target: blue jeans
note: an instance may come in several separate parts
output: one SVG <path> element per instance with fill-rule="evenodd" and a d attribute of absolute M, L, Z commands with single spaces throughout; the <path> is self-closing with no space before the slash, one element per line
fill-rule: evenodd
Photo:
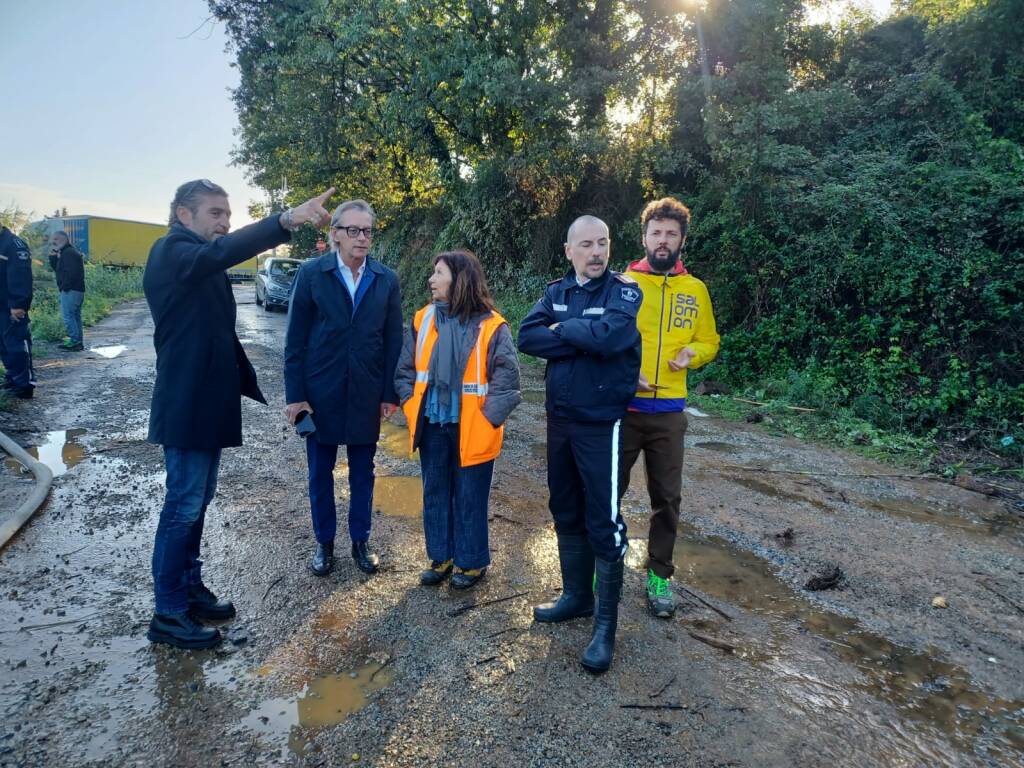
<path fill-rule="evenodd" d="M 61 291 L 59 296 L 61 315 L 71 342 L 80 345 L 83 341 L 83 329 L 81 313 L 84 296 L 84 292 L 78 291 Z"/>
<path fill-rule="evenodd" d="M 166 494 L 156 533 L 152 562 L 156 612 L 162 614 L 182 613 L 187 610 L 188 586 L 201 583 L 200 545 L 206 510 L 215 493 L 221 450 L 196 450 L 165 447 L 166 483 Z"/>
<path fill-rule="evenodd" d="M 419 446 L 424 500 L 424 526 L 427 554 L 430 560 L 441 563 L 454 558 L 454 564 L 465 570 L 482 568 L 491 564 L 488 537 L 488 503 L 494 460 L 469 467 L 461 467 L 459 457 L 459 424 L 436 425 L 425 421 Z"/>
<path fill-rule="evenodd" d="M 320 543 L 333 542 L 336 534 L 336 507 L 333 471 L 337 460 L 338 446 L 320 444 L 313 435 L 306 439 L 310 502 L 313 528 L 316 540 Z M 349 534 L 352 542 L 364 542 L 368 540 L 371 527 L 371 514 L 374 484 L 374 458 L 377 447 L 376 443 L 368 445 L 346 445 L 348 459 L 350 499 L 348 519 Z"/>

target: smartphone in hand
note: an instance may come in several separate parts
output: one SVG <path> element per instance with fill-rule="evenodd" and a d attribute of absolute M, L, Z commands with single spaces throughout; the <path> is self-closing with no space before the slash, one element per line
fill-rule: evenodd
<path fill-rule="evenodd" d="M 299 436 L 305 438 L 317 431 L 313 420 L 312 415 L 309 411 L 303 411 L 295 423 L 296 432 Z"/>

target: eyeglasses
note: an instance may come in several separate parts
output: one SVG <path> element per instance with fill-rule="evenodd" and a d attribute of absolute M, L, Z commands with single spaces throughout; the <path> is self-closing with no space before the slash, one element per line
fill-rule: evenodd
<path fill-rule="evenodd" d="M 374 230 L 372 227 L 362 228 L 355 226 L 348 226 L 332 225 L 332 229 L 344 231 L 348 237 L 354 239 L 358 237 L 360 233 L 369 240 L 374 236 Z"/>

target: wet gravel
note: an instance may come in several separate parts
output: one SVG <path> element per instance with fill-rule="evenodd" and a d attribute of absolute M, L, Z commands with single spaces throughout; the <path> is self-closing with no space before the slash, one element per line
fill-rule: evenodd
<path fill-rule="evenodd" d="M 38 398 L 4 415 L 3 429 L 26 444 L 53 430 L 80 428 L 84 459 L 56 481 L 49 503 L 0 555 L 0 766 L 425 765 L 621 766 L 1016 765 L 1024 745 L 1024 635 L 1020 520 L 1001 502 L 943 484 L 887 477 L 893 470 L 844 453 L 768 434 L 763 427 L 690 418 L 683 501 L 689 575 L 681 561 L 678 581 L 689 590 L 674 621 L 656 621 L 644 613 L 641 561 L 646 524 L 642 465 L 636 468 L 625 509 L 633 543 L 614 667 L 598 679 L 581 671 L 577 657 L 590 637 L 587 620 L 556 627 L 533 625 L 529 608 L 556 593 L 560 580 L 544 485 L 542 406 L 532 394 L 510 421 L 491 496 L 493 568 L 478 588 L 467 594 L 417 586 L 423 557 L 420 523 L 404 509 L 377 504 L 372 540 L 385 566 L 376 578 L 359 573 L 339 541 L 339 567 L 326 579 L 315 579 L 305 568 L 312 550 L 302 445 L 280 419 L 283 314 L 268 314 L 251 304 L 251 288 L 239 289 L 239 328 L 272 405 L 244 404 L 245 447 L 226 451 L 204 541 L 206 581 L 240 608 L 220 650 L 188 653 L 150 646 L 144 635 L 152 607 L 149 556 L 164 483 L 160 448 L 143 442 L 152 380 L 151 326 L 143 303 L 123 307 L 89 335 L 92 345 L 127 345 L 118 358 L 67 354 L 41 363 Z M 306 727 L 334 706 L 319 684 L 382 663 L 385 682 L 364 691 L 365 706 L 337 724 Z M 378 475 L 417 476 L 418 464 L 402 453 L 400 437 L 377 455 Z M 806 594 L 800 586 L 832 564 L 846 573 L 841 589 Z M 0 514 L 11 507 L 16 474 L 0 474 Z M 337 476 L 342 516 L 347 492 L 343 466 Z M 539 390 L 539 369 L 527 367 L 527 388 Z M 931 607 L 936 595 L 946 596 L 948 609 Z"/>

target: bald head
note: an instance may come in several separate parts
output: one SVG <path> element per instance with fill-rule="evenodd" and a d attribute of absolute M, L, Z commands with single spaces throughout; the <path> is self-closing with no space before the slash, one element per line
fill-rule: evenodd
<path fill-rule="evenodd" d="M 606 239 L 609 231 L 607 224 L 597 217 L 590 215 L 584 215 L 579 217 L 571 223 L 567 233 L 567 244 L 571 244 L 579 240 L 581 233 L 595 231 L 599 230 L 603 232 Z"/>
<path fill-rule="evenodd" d="M 572 264 L 579 279 L 593 279 L 601 277 L 607 268 L 610 252 L 609 227 L 600 219 L 591 215 L 585 215 L 578 218 L 570 225 L 565 246 L 566 257 Z"/>

